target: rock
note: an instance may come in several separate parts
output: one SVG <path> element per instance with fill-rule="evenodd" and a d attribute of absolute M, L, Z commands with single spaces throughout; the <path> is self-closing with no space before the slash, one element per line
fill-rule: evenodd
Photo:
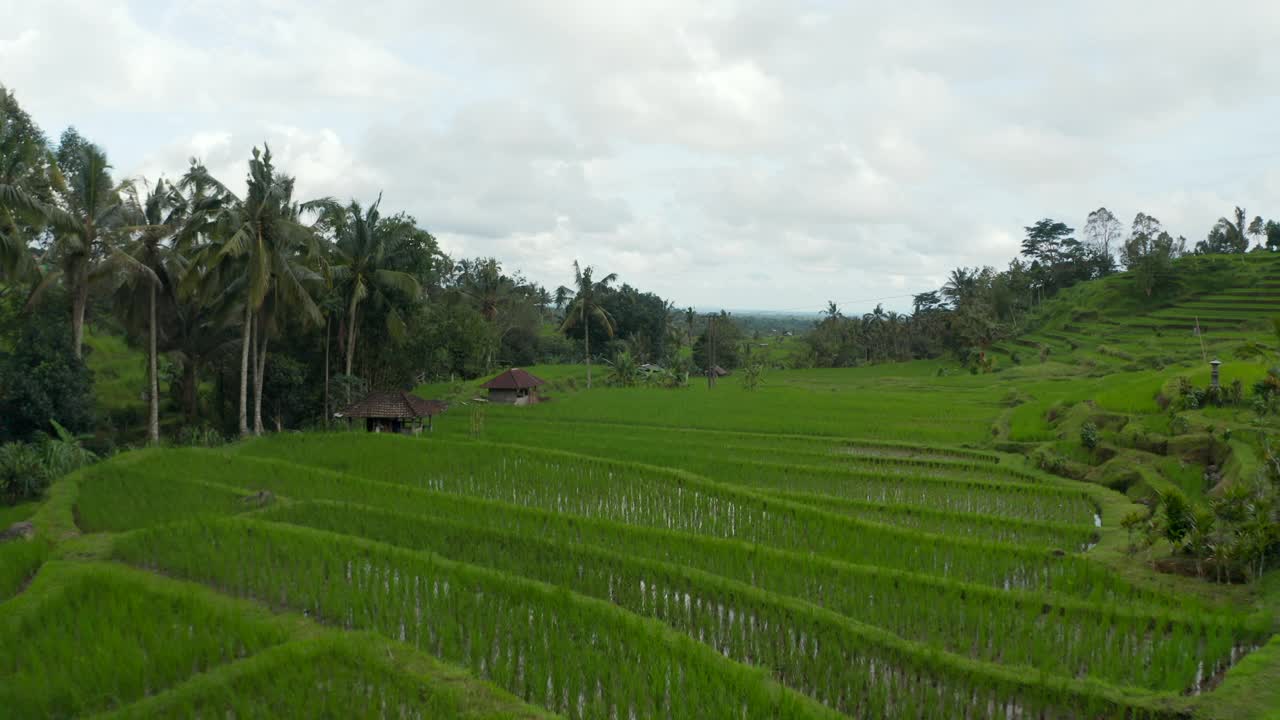
<path fill-rule="evenodd" d="M 22 539 L 23 540 L 31 539 L 35 534 L 34 525 L 29 521 L 21 521 L 14 524 L 2 532 L 0 532 L 0 542 Z"/>
<path fill-rule="evenodd" d="M 266 506 L 274 501 L 274 494 L 267 490 L 260 490 L 257 492 L 246 496 L 241 499 L 241 502 L 246 505 L 250 505 L 258 507 Z"/>

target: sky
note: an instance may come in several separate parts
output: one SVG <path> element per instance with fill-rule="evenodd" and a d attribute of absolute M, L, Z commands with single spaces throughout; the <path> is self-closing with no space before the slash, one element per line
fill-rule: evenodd
<path fill-rule="evenodd" d="M 674 0 L 613 1 L 231 0 L 122 1 L 0 0 L 0 79 L 52 138 L 70 124 L 106 149 L 118 177 L 179 176 L 195 156 L 232 187 L 242 187 L 251 147 L 269 143 L 279 168 L 297 177 L 297 197 L 381 198 L 384 211 L 408 211 L 455 257 L 490 256 L 550 288 L 570 283 L 574 259 L 685 306 L 818 312 L 834 300 L 848 313 L 910 306 L 910 294 L 938 288 L 954 266 L 1005 265 L 1017 253 L 1024 227 L 1049 216 L 1080 228 L 1089 212 L 1105 205 L 1126 224 L 1141 210 L 1194 243 L 1237 204 L 1253 216 L 1280 217 L 1280 2 L 963 2 L 908 0 L 893 2 Z"/>

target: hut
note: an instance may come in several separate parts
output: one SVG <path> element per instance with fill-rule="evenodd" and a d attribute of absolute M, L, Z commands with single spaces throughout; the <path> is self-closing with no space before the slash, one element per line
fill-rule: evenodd
<path fill-rule="evenodd" d="M 651 363 L 646 363 L 638 366 L 638 372 L 643 376 L 647 377 L 656 373 L 660 373 L 664 372 L 664 368 L 659 365 Z"/>
<path fill-rule="evenodd" d="M 349 421 L 356 419 L 364 419 L 367 432 L 386 432 L 410 434 L 419 434 L 424 426 L 431 430 L 433 417 L 447 410 L 447 405 L 441 401 L 424 399 L 407 392 L 371 392 L 366 397 L 335 414 L 336 418 L 345 418 Z"/>
<path fill-rule="evenodd" d="M 490 402 L 518 405 L 536 404 L 539 400 L 537 388 L 544 384 L 543 380 L 519 368 L 512 368 L 500 374 L 480 386 L 488 391 L 488 398 Z"/>

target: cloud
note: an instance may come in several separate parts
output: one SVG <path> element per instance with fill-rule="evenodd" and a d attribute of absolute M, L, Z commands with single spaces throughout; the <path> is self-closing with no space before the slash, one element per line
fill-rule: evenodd
<path fill-rule="evenodd" d="M 1276 218 L 1275 117 L 1280 105 L 1266 90 L 1280 83 L 1280 55 L 1269 50 L 1280 29 L 1280 6 L 1263 0 L 1226 2 L 1207 16 L 1202 3 L 1175 0 L 1156 7 L 1087 1 L 1066 6 L 988 1 L 964 4 L 919 0 L 875 6 L 814 0 L 595 2 L 422 2 L 369 0 L 358 7 L 336 0 L 190 0 L 181 4 L 0 0 L 0 77 L 53 136 L 72 122 L 107 148 L 120 174 L 179 175 L 193 155 L 233 185 L 241 184 L 251 146 L 269 141 L 281 169 L 297 176 L 299 195 L 371 198 L 382 190 L 386 209 L 410 211 L 457 255 L 493 255 L 551 288 L 567 281 L 574 258 L 621 274 L 624 281 L 661 292 L 680 304 L 821 309 L 826 300 L 891 298 L 936 286 L 956 265 L 1003 265 L 1018 248 L 1023 226 L 1050 215 L 1079 227 L 1090 210 L 1105 204 L 1125 221 L 1143 209 L 1194 242 L 1235 205 Z"/>

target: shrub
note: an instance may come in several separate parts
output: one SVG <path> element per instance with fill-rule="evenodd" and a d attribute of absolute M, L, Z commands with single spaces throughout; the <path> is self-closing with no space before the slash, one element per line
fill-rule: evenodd
<path fill-rule="evenodd" d="M 1170 489 L 1161 494 L 1161 506 L 1164 524 L 1163 529 L 1165 538 L 1176 545 L 1182 542 L 1195 525 L 1195 517 L 1193 508 L 1183 493 L 1176 489 Z"/>
<path fill-rule="evenodd" d="M 39 497 L 44 491 L 53 477 L 38 446 L 25 443 L 11 442 L 0 446 L 0 494 L 6 502 L 11 503 Z"/>
<path fill-rule="evenodd" d="M 178 432 L 175 439 L 175 444 L 193 447 L 216 447 L 224 444 L 228 441 L 217 429 L 205 424 L 191 426 L 184 426 Z"/>
<path fill-rule="evenodd" d="M 1099 430 L 1096 424 L 1091 421 L 1086 421 L 1081 428 L 1080 435 L 1082 445 L 1087 449 L 1092 450 L 1097 447 L 1099 440 Z"/>
<path fill-rule="evenodd" d="M 63 331 L 67 323 L 38 317 L 26 322 L 14 341 L 12 353 L 0 359 L 0 438 L 14 440 L 28 440 L 38 431 L 47 429 L 49 417 L 56 417 L 76 431 L 88 430 L 94 425 L 92 375 L 81 359 L 75 357 L 70 350 L 69 330 Z"/>

